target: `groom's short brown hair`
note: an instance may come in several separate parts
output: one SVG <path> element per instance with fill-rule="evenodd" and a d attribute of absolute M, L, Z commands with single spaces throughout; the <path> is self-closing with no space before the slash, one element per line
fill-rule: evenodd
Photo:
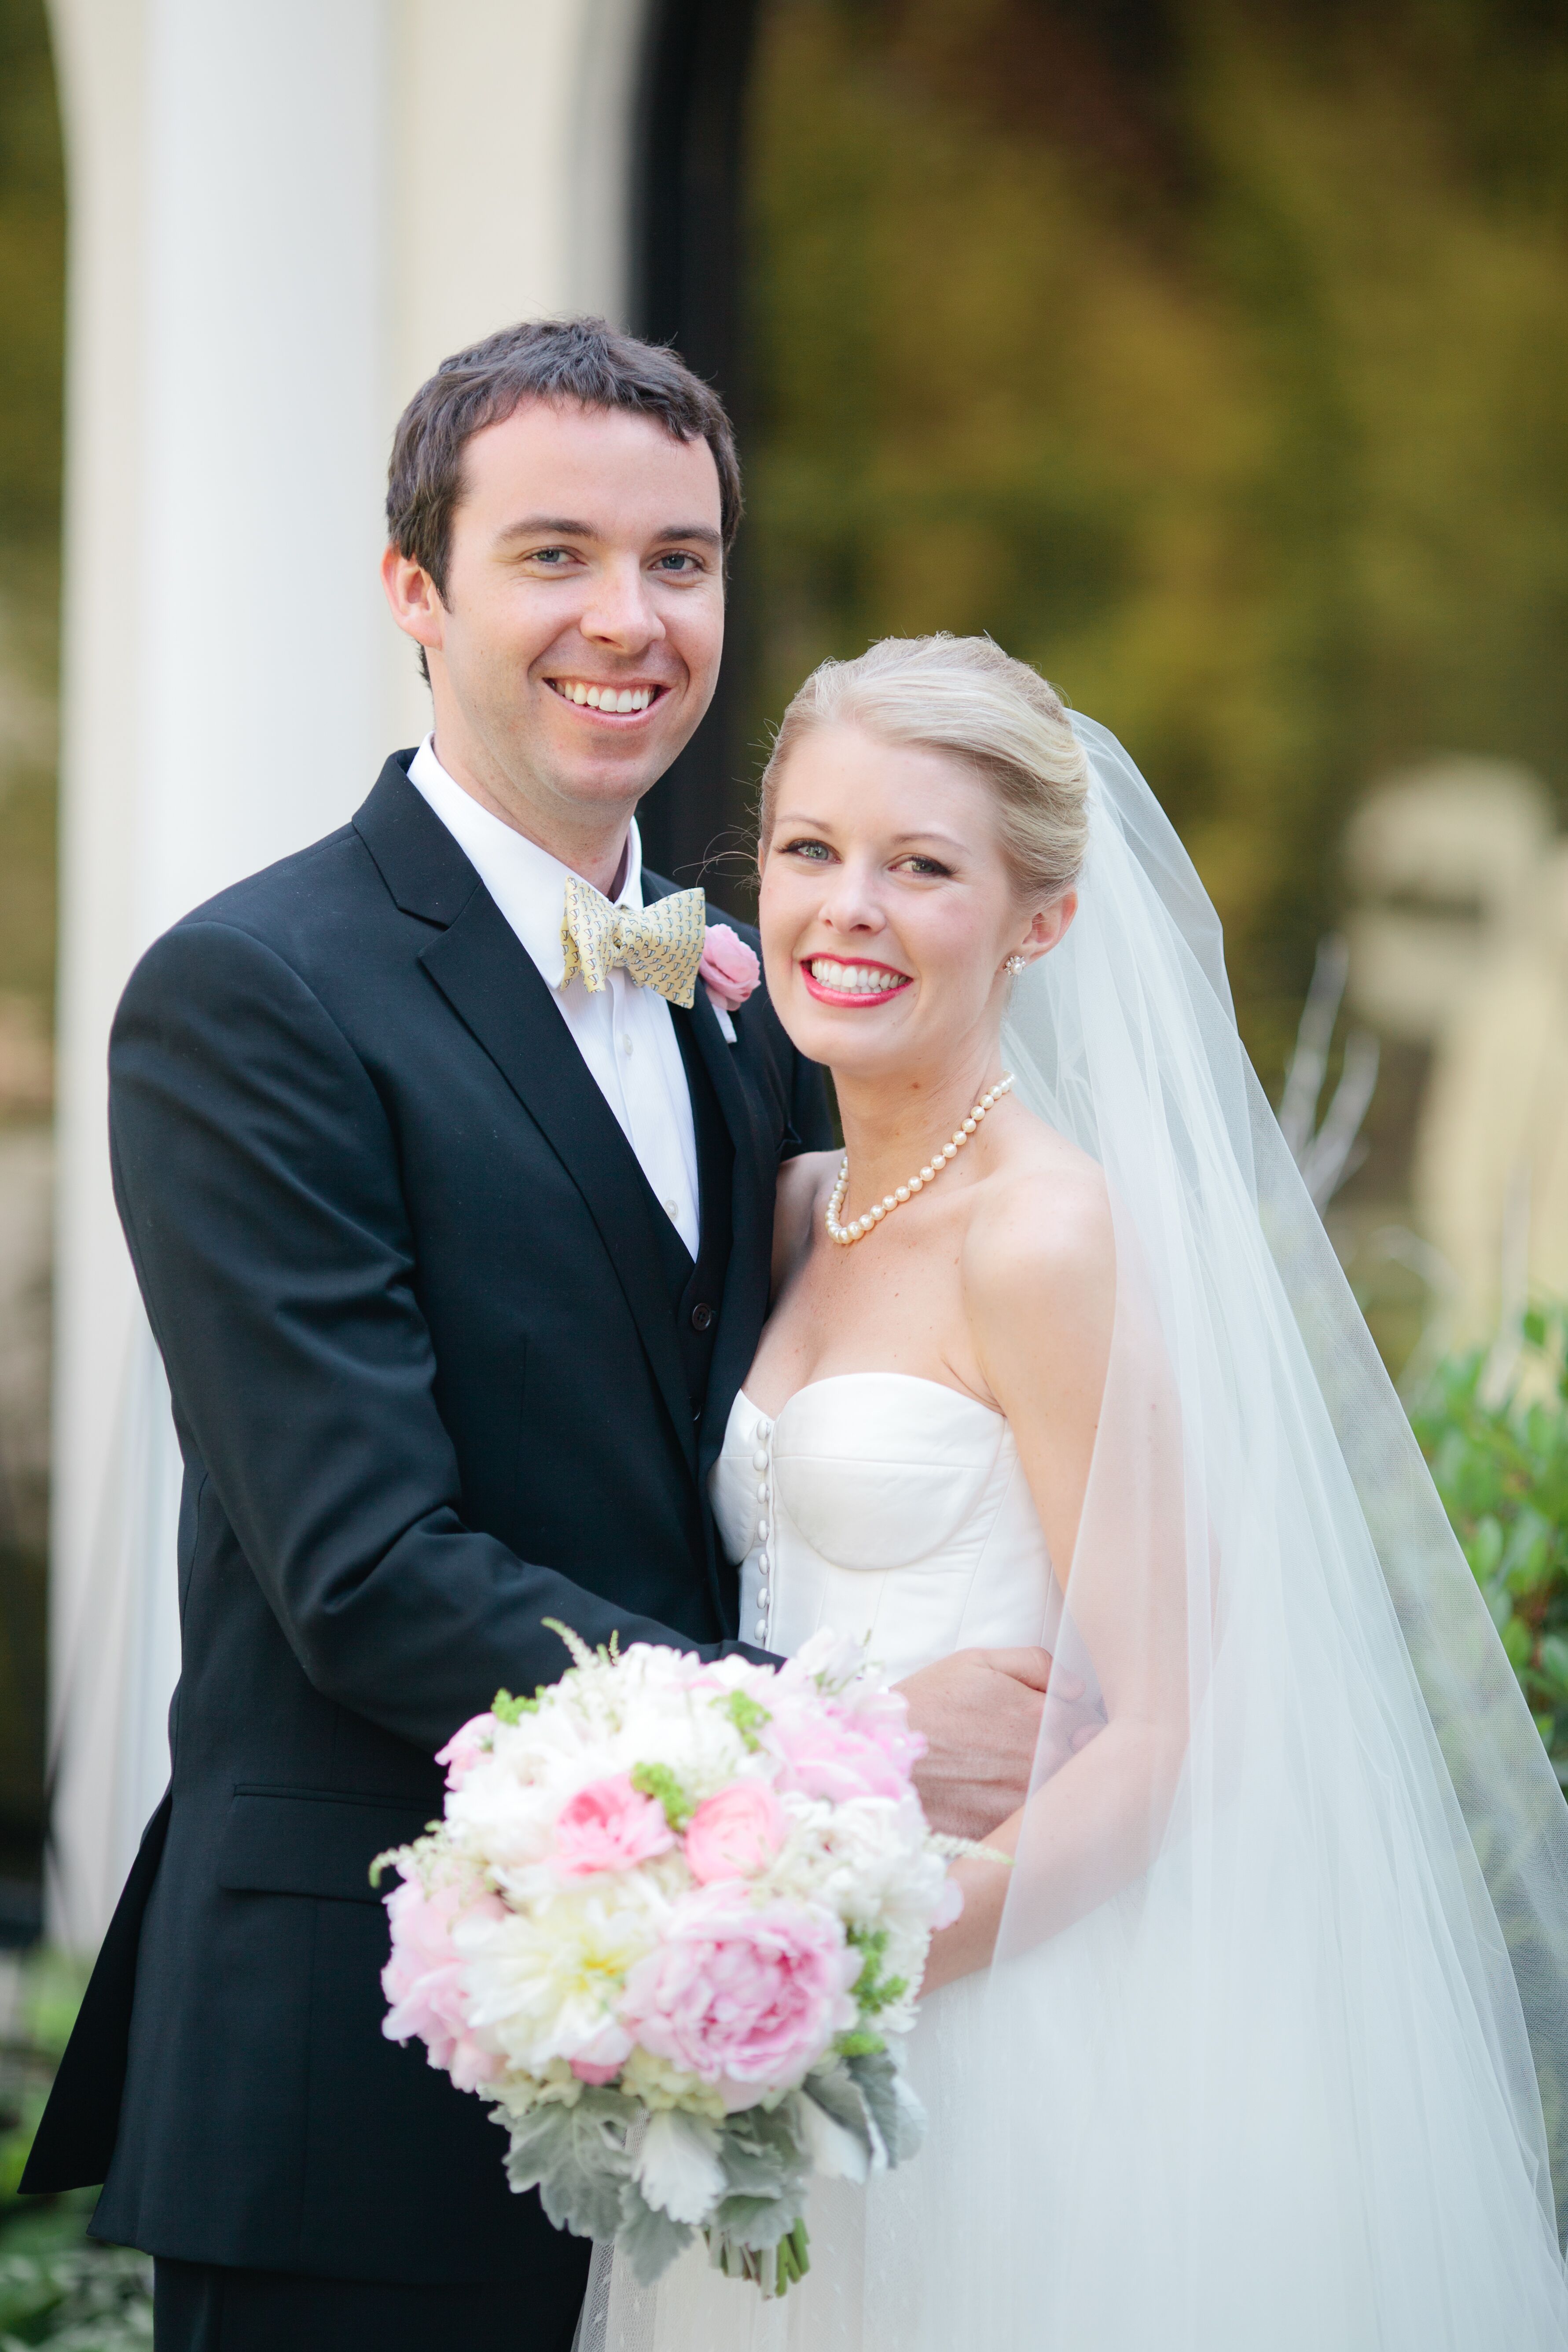
<path fill-rule="evenodd" d="M 446 359 L 408 404 L 396 427 L 389 469 L 386 507 L 389 538 L 402 555 L 422 565 L 445 602 L 453 513 L 461 496 L 463 450 L 473 435 L 507 418 L 526 400 L 566 401 L 647 415 L 678 440 L 705 439 L 714 457 L 721 491 L 721 521 L 726 551 L 732 542 L 742 514 L 741 479 L 732 428 L 721 399 L 674 352 L 617 332 L 600 318 L 521 322 Z"/>

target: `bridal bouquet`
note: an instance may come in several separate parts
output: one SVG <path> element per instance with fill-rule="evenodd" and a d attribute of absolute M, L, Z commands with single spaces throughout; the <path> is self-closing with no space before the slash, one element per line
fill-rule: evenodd
<path fill-rule="evenodd" d="M 415 1843 L 379 1858 L 402 1874 L 387 1899 L 393 1951 L 384 1974 L 389 2038 L 424 2040 L 429 2063 L 487 2100 L 510 2137 L 506 2171 L 516 2191 L 538 2188 L 551 2221 L 579 2235 L 617 2242 L 647 2284 L 702 2230 L 716 2267 L 779 2294 L 807 2268 L 804 2205 L 812 2170 L 857 2179 L 914 2153 L 924 2124 L 887 2039 L 910 2026 L 931 1935 L 960 1908 L 945 1858 L 969 1848 L 930 1833 L 910 1776 L 924 1745 L 859 1648 L 823 1633 L 779 1668 L 699 1658 L 647 1643 L 595 1652 L 558 1626 L 575 1663 L 559 1683 L 521 1700 L 503 1692 L 441 1751 L 448 1789 L 443 1820 Z"/>

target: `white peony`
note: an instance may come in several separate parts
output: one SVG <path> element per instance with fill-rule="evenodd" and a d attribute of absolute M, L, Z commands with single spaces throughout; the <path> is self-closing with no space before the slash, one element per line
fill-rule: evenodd
<path fill-rule="evenodd" d="M 613 2025 L 626 1974 L 657 1943 L 667 1903 L 645 1873 L 593 1878 L 559 1890 L 524 1914 L 513 1912 L 498 1918 L 469 1917 L 458 1925 L 453 1940 L 463 1960 L 471 2028 L 511 2066 L 539 2075 L 551 2063 L 604 2052 L 605 2028 Z"/>

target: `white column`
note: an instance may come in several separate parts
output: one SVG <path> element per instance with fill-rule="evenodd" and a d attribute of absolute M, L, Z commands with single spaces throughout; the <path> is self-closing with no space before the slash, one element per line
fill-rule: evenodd
<path fill-rule="evenodd" d="M 174 918 L 227 882 L 333 828 L 359 804 L 387 751 L 423 731 L 426 707 L 406 647 L 384 617 L 377 579 L 386 448 L 398 409 L 446 352 L 522 314 L 574 309 L 624 311 L 630 112 L 643 0 L 51 0 L 67 138 L 70 227 L 62 803 L 59 1141 L 51 1631 L 56 1785 L 50 1915 L 54 1933 L 81 1948 L 98 1939 L 167 1766 L 160 1726 L 176 1665 L 168 1422 L 110 1195 L 103 1057 L 114 1004 L 137 954 Z"/>

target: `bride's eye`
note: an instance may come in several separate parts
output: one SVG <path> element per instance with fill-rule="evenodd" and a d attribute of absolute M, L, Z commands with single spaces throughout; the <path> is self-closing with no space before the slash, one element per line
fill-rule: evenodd
<path fill-rule="evenodd" d="M 906 870 L 926 877 L 951 878 L 952 869 L 936 858 L 915 853 L 902 861 Z"/>
<path fill-rule="evenodd" d="M 832 852 L 826 844 L 817 839 L 801 838 L 788 842 L 784 846 L 784 854 L 818 862 L 826 862 L 831 859 Z"/>

